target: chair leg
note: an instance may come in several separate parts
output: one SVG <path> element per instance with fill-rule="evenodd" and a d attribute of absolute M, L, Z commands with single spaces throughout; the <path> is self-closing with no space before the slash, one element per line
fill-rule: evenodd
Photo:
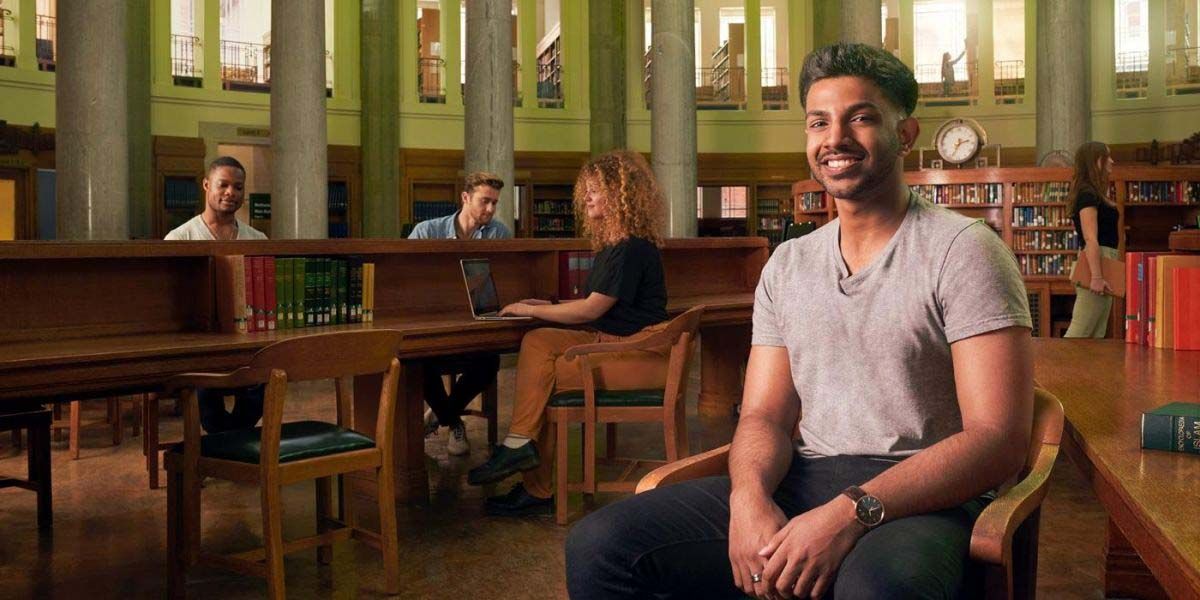
<path fill-rule="evenodd" d="M 76 461 L 79 457 L 79 437 L 81 426 L 81 412 L 82 402 L 78 400 L 70 402 L 70 415 L 69 420 L 70 428 L 68 434 L 69 451 L 72 459 Z"/>
<path fill-rule="evenodd" d="M 50 448 L 50 434 L 48 425 L 41 427 L 30 427 L 29 432 L 28 457 L 29 477 L 37 481 L 37 513 L 38 527 L 41 532 L 51 532 L 53 522 L 52 501 L 52 486 Z"/>
<path fill-rule="evenodd" d="M 184 510 L 182 499 L 184 480 L 180 471 L 168 469 L 167 474 L 167 508 L 168 594 L 170 598 L 184 598 L 185 566 L 183 550 L 187 543 L 186 538 L 187 527 L 182 522 Z"/>
<path fill-rule="evenodd" d="M 585 421 L 583 424 L 583 440 L 582 455 L 584 463 L 584 469 L 583 484 L 584 494 L 594 494 L 596 490 L 596 430 L 599 423 L 595 422 L 589 423 Z"/>
<path fill-rule="evenodd" d="M 158 420 L 159 400 L 156 394 L 147 394 L 142 405 L 144 435 L 143 440 L 143 446 L 150 489 L 159 489 L 159 441 Z"/>
<path fill-rule="evenodd" d="M 395 499 L 394 469 L 389 461 L 376 470 L 378 498 L 378 502 L 380 513 L 380 538 L 384 575 L 384 592 L 390 595 L 398 595 L 400 591 L 398 539 Z"/>
<path fill-rule="evenodd" d="M 286 596 L 284 581 L 283 558 L 283 542 L 282 538 L 280 488 L 276 482 L 268 481 L 263 481 L 261 487 L 261 508 L 262 512 L 266 575 L 268 591 L 267 597 L 273 600 L 284 600 Z"/>
<path fill-rule="evenodd" d="M 332 477 L 319 477 L 314 480 L 316 497 L 316 529 L 318 533 L 323 533 L 329 530 L 329 521 L 332 517 L 333 512 L 332 505 Z M 332 544 L 325 544 L 318 547 L 317 552 L 317 559 L 320 564 L 330 564 L 332 560 Z"/>
<path fill-rule="evenodd" d="M 121 444 L 123 440 L 123 435 L 122 422 L 119 397 L 113 397 L 108 399 L 108 410 L 110 417 L 110 422 L 112 426 L 112 431 L 113 445 L 117 446 Z"/>
<path fill-rule="evenodd" d="M 569 466 L 567 421 L 563 419 L 556 422 L 551 433 L 556 450 L 555 455 L 555 520 L 558 525 L 566 525 L 568 520 L 569 495 L 568 488 L 568 480 Z"/>

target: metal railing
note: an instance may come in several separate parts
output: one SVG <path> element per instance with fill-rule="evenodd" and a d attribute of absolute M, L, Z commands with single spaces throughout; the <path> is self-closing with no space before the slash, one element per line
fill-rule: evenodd
<path fill-rule="evenodd" d="M 745 69 L 737 67 L 725 69 L 702 68 L 696 69 L 697 77 L 696 98 L 697 108 L 701 110 L 733 110 L 744 109 L 746 100 L 745 87 Z"/>
<path fill-rule="evenodd" d="M 994 94 L 998 103 L 1014 103 L 1019 102 L 1023 99 L 1025 92 L 1025 65 L 1023 60 L 1007 60 L 994 62 Z"/>
<path fill-rule="evenodd" d="M 435 57 L 420 57 L 418 61 L 417 78 L 417 86 L 420 103 L 446 103 L 445 76 L 445 60 Z"/>
<path fill-rule="evenodd" d="M 1115 59 L 1114 89 L 1118 98 L 1138 98 L 1146 96 L 1149 82 L 1148 70 L 1149 62 L 1148 52 L 1142 51 L 1117 53 Z"/>
<path fill-rule="evenodd" d="M 1167 95 L 1200 93 L 1200 46 L 1170 48 L 1167 52 L 1165 68 Z"/>
<path fill-rule="evenodd" d="M 959 80 L 956 75 L 953 79 L 943 79 L 941 63 L 918 64 L 914 70 L 919 87 L 920 100 L 925 103 L 948 104 L 968 104 L 974 102 L 978 97 L 977 61 L 969 61 L 965 63 L 967 74 L 965 79 Z"/>
<path fill-rule="evenodd" d="M 198 86 L 201 77 L 196 58 L 200 42 L 199 37 L 171 34 L 171 64 L 172 74 L 175 84 L 194 87 Z"/>
<path fill-rule="evenodd" d="M 562 108 L 564 104 L 562 85 L 562 67 L 557 64 L 538 64 L 537 90 L 538 108 Z"/>
<path fill-rule="evenodd" d="M 15 66 L 15 50 L 8 42 L 6 35 L 7 23 L 13 21 L 11 10 L 0 8 L 0 66 Z"/>
<path fill-rule="evenodd" d="M 220 44 L 221 64 L 221 77 L 223 88 L 231 90 L 269 92 L 270 72 L 269 46 L 253 43 L 221 40 Z"/>
<path fill-rule="evenodd" d="M 761 90 L 764 110 L 784 110 L 788 108 L 789 75 L 787 67 L 763 69 L 761 80 Z"/>
<path fill-rule="evenodd" d="M 45 15 L 36 15 L 36 36 L 35 40 L 37 61 L 39 70 L 46 71 L 55 71 L 56 65 L 56 17 Z"/>

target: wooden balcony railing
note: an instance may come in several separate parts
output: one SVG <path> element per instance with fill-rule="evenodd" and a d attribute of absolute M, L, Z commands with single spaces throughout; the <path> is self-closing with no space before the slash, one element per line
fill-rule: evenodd
<path fill-rule="evenodd" d="M 994 95 L 998 103 L 1011 104 L 1022 102 L 1025 93 L 1025 65 L 1023 60 L 1007 60 L 994 62 Z"/>
<path fill-rule="evenodd" d="M 269 46 L 253 43 L 221 40 L 220 44 L 222 85 L 224 89 L 244 91 L 270 92 L 270 72 Z"/>
<path fill-rule="evenodd" d="M 1167 52 L 1165 68 L 1166 76 L 1166 89 L 1168 95 L 1200 93 L 1200 46 L 1170 48 Z"/>
<path fill-rule="evenodd" d="M 1114 84 L 1116 94 L 1118 98 L 1140 98 L 1146 96 L 1149 82 L 1148 70 L 1149 64 L 1148 52 L 1140 51 L 1117 53 L 1116 58 Z"/>

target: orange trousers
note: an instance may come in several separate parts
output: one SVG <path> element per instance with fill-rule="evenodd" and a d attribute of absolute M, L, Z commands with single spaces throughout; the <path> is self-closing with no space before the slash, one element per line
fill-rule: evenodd
<path fill-rule="evenodd" d="M 563 355 L 569 347 L 585 344 L 639 339 L 666 328 L 665 322 L 644 329 L 629 336 L 616 336 L 593 331 L 540 328 L 525 335 L 522 341 L 517 363 L 514 411 L 509 432 L 533 439 L 539 454 L 540 466 L 523 474 L 525 491 L 536 497 L 547 498 L 553 494 L 552 479 L 555 460 L 553 434 L 546 415 L 546 408 L 553 393 L 583 389 L 579 360 L 566 360 Z M 665 382 L 670 346 L 657 349 L 591 356 L 589 360 L 595 372 L 595 382 L 598 389 L 621 390 L 662 388 Z"/>

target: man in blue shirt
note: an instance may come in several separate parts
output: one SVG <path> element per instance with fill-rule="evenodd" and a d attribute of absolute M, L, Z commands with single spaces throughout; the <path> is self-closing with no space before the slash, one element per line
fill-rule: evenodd
<path fill-rule="evenodd" d="M 462 205 L 453 215 L 422 221 L 415 226 L 408 239 L 507 239 L 513 236 L 503 223 L 493 220 L 504 181 L 497 175 L 486 172 L 475 172 L 467 176 L 464 182 L 464 190 L 461 197 Z"/>
<path fill-rule="evenodd" d="M 468 454 L 470 450 L 461 416 L 466 406 L 495 380 L 499 367 L 499 355 L 491 353 L 476 353 L 427 360 L 424 364 L 425 379 L 424 383 L 425 399 L 430 408 L 425 417 L 425 435 L 432 435 L 441 425 L 449 429 L 447 453 L 457 456 Z M 513 236 L 504 224 L 493 219 L 504 183 L 500 176 L 486 172 L 475 172 L 466 177 L 461 198 L 462 205 L 454 214 L 420 222 L 411 232 L 409 239 L 508 239 Z M 448 395 L 442 381 L 442 375 L 456 376 Z"/>

